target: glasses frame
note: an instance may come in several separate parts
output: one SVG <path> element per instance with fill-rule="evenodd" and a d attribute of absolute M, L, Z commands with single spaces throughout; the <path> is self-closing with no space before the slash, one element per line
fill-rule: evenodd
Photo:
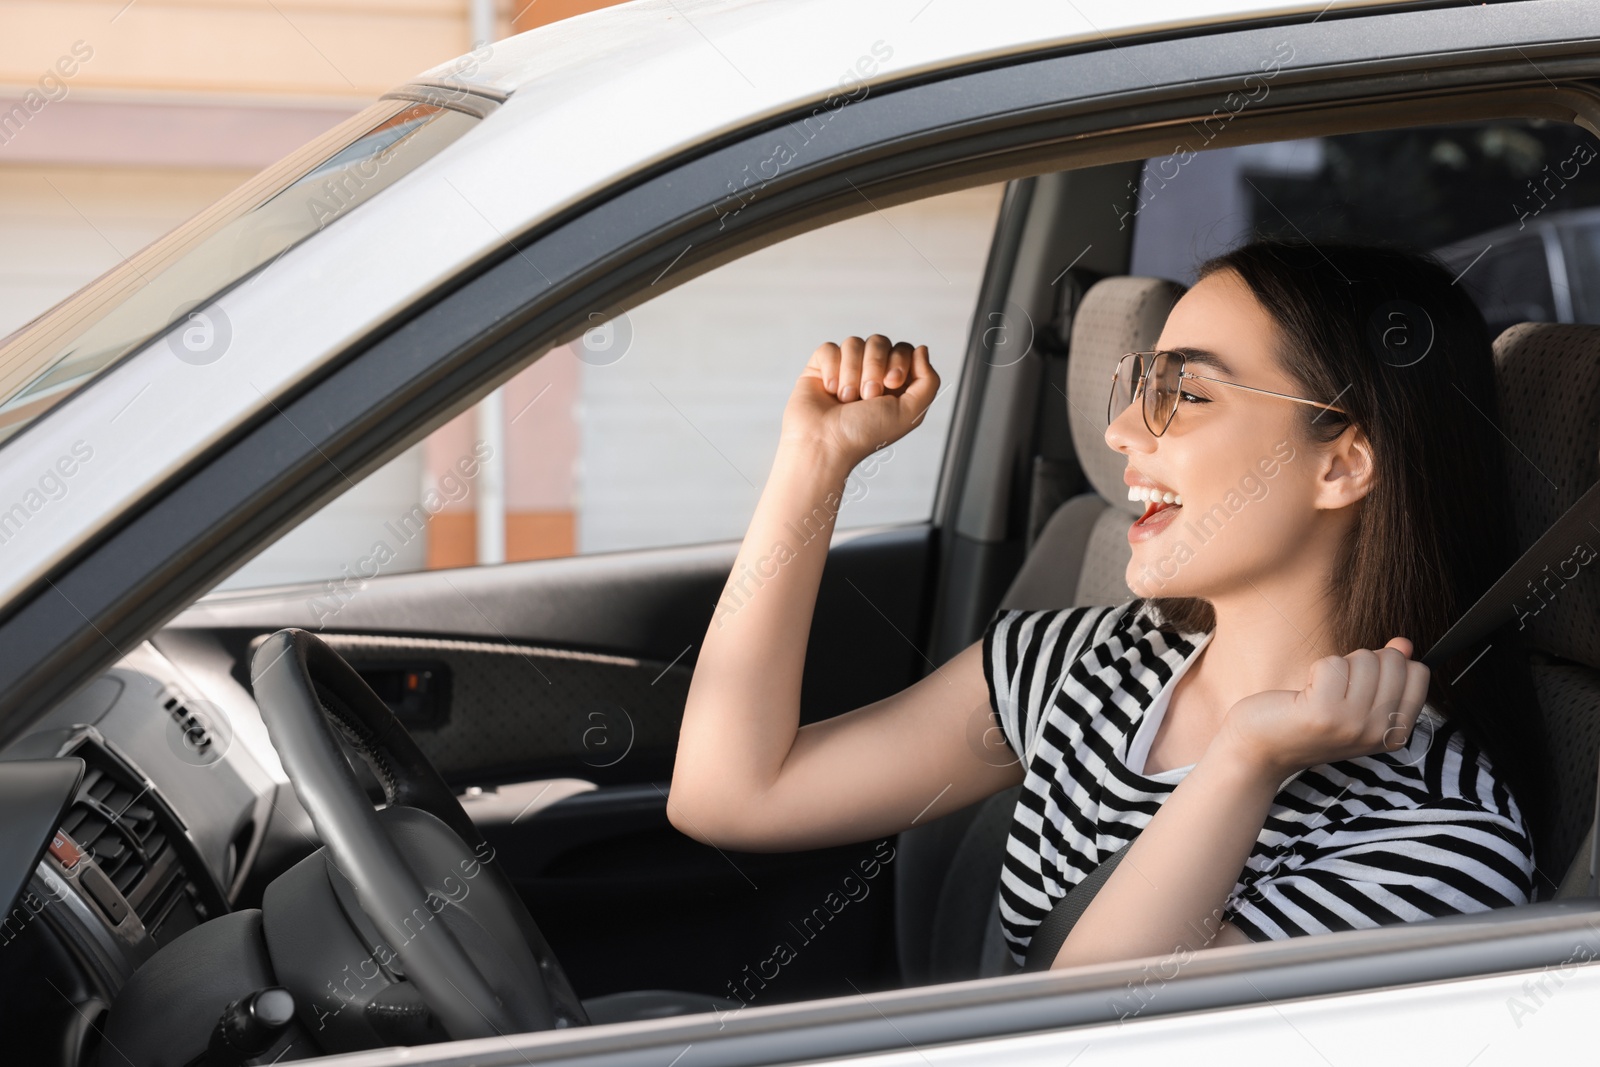
<path fill-rule="evenodd" d="M 1118 370 L 1129 357 L 1149 357 L 1148 368 L 1134 386 L 1134 395 L 1128 406 L 1149 396 L 1148 380 L 1153 374 L 1156 365 L 1155 358 L 1164 355 L 1179 360 L 1178 378 L 1180 387 L 1184 379 L 1201 380 L 1293 401 L 1347 415 L 1346 411 L 1333 405 L 1301 397 L 1246 385 L 1188 371 L 1187 358 L 1183 353 L 1169 350 L 1146 350 L 1126 353 L 1118 359 Z M 1153 436 L 1160 437 L 1166 432 L 1175 418 L 1179 405 L 1175 403 L 1164 424 L 1158 429 L 1150 423 L 1149 401 L 1145 399 L 1140 405 L 1141 415 L 1147 428 Z M 1119 372 L 1114 370 L 1107 405 L 1108 426 L 1120 413 L 1111 411 L 1115 402 Z"/>

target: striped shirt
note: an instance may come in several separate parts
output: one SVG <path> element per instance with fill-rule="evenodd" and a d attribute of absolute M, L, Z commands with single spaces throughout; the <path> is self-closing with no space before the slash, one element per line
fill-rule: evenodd
<path fill-rule="evenodd" d="M 1255 941 L 1377 926 L 1527 903 L 1532 891 L 1533 851 L 1520 810 L 1481 752 L 1432 707 L 1426 705 L 1404 748 L 1316 766 L 1285 780 L 1222 913 L 1223 917 Z M 992 706 L 1006 740 L 1027 769 L 1001 871 L 1000 912 L 1008 948 L 1020 966 L 1034 931 L 1058 898 L 1144 827 L 1192 765 L 1145 776 L 1143 759 L 1174 681 L 1210 636 L 1157 629 L 1143 600 L 1135 599 L 1118 606 L 999 612 L 983 634 L 983 658 Z"/>

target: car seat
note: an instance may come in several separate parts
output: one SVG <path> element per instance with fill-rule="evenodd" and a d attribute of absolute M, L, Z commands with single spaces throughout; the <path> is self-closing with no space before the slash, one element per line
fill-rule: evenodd
<path fill-rule="evenodd" d="M 1519 549 L 1525 550 L 1600 477 L 1600 326 L 1522 323 L 1506 329 L 1495 342 L 1497 386 L 1510 492 Z M 1554 821 L 1534 844 L 1542 876 L 1561 885 L 1556 899 L 1587 894 L 1589 830 L 1593 822 L 1600 743 L 1600 601 L 1593 578 L 1582 571 L 1600 569 L 1600 537 L 1589 539 L 1589 560 L 1577 574 L 1547 579 L 1545 596 L 1530 595 L 1524 604 L 1522 639 L 1530 654 L 1532 671 L 1548 735 L 1553 782 L 1559 801 Z"/>
<path fill-rule="evenodd" d="M 1110 382 L 1118 359 L 1126 352 L 1153 349 L 1170 310 L 1184 290 L 1178 283 L 1161 278 L 1116 276 L 1100 280 L 1086 291 L 1069 323 L 1057 324 L 1060 335 L 1070 336 L 1067 390 L 1068 414 L 1074 448 L 1091 489 L 1062 503 L 1045 524 L 1000 603 L 1001 608 L 1040 609 L 1091 604 L 1116 605 L 1132 597 L 1123 577 L 1132 552 L 1125 535 L 1130 516 L 1141 515 L 1143 507 L 1128 500 L 1122 473 L 1126 462 L 1103 441 Z M 997 899 L 1000 869 L 1011 816 L 1021 789 L 1017 786 L 898 836 L 896 931 L 900 966 L 907 986 L 1006 974 L 1010 965 L 1000 928 Z"/>

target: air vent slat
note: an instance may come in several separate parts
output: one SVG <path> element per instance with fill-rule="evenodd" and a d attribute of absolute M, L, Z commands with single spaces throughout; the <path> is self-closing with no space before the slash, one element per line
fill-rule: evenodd
<path fill-rule="evenodd" d="M 129 863 L 116 873 L 111 879 L 125 897 L 131 895 L 133 888 L 143 875 L 144 869 L 143 864 Z"/>
<path fill-rule="evenodd" d="M 105 836 L 93 846 L 92 850 L 98 862 L 104 867 L 117 865 L 130 851 L 118 835 L 110 834 Z"/>
<path fill-rule="evenodd" d="M 83 849 L 92 848 L 108 827 L 108 822 L 97 812 L 85 806 L 74 810 L 71 815 L 78 820 L 75 824 L 78 828 L 73 837 Z M 69 828 L 69 834 L 74 832 Z"/>

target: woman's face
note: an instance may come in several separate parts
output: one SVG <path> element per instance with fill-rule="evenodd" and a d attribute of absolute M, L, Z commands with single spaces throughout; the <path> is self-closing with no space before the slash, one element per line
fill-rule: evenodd
<path fill-rule="evenodd" d="M 1176 494 L 1182 506 L 1144 502 L 1145 516 L 1128 528 L 1133 555 L 1124 578 L 1138 597 L 1217 597 L 1245 591 L 1306 564 L 1332 547 L 1327 510 L 1319 510 L 1319 454 L 1297 429 L 1309 408 L 1288 400 L 1185 377 L 1177 410 L 1165 433 L 1158 438 L 1144 425 L 1142 395 L 1112 421 L 1104 434 L 1108 445 L 1126 457 L 1125 480 L 1133 490 Z M 1302 388 L 1281 369 L 1276 358 L 1277 327 L 1242 280 L 1226 269 L 1202 279 L 1180 299 L 1169 316 L 1156 348 L 1188 351 L 1186 371 L 1280 393 L 1304 395 Z"/>

